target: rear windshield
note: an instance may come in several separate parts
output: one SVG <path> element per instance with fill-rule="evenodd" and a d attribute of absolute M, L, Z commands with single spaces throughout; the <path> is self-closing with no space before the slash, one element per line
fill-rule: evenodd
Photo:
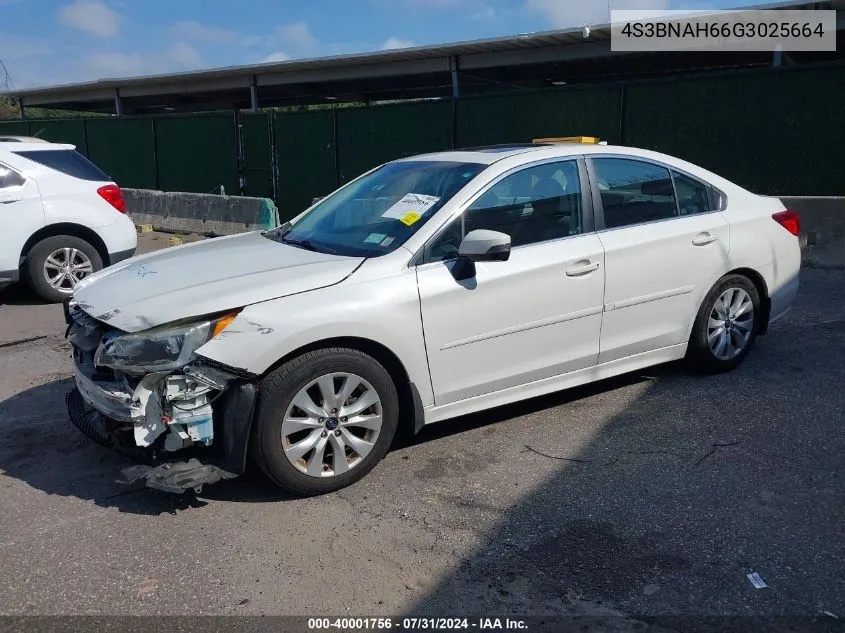
<path fill-rule="evenodd" d="M 61 149 L 63 150 L 42 150 L 13 152 L 17 155 L 78 179 L 90 181 L 111 181 L 110 177 L 103 172 L 86 158 L 75 150 Z"/>

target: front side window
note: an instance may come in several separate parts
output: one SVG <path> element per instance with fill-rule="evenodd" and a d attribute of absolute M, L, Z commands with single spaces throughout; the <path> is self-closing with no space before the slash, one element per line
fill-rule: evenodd
<path fill-rule="evenodd" d="M 17 172 L 0 163 L 0 189 L 10 188 L 12 187 L 21 186 L 25 183 L 25 179 Z"/>
<path fill-rule="evenodd" d="M 286 230 L 264 233 L 267 237 L 302 248 L 339 255 L 366 257 L 376 257 L 396 250 L 421 228 L 441 208 L 485 168 L 486 164 L 439 161 L 400 161 L 385 165 L 324 199 Z"/>
<path fill-rule="evenodd" d="M 661 166 L 642 161 L 611 158 L 593 159 L 604 213 L 605 228 L 614 228 L 670 218 L 677 216 L 677 206 L 673 184 L 669 170 Z"/>
<path fill-rule="evenodd" d="M 509 175 L 494 184 L 485 192 L 428 247 L 427 261 L 441 261 L 456 257 L 461 241 L 466 234 L 477 229 L 492 230 L 508 234 L 514 247 L 537 243 L 582 233 L 582 196 L 577 161 L 569 160 L 532 166 Z"/>
<path fill-rule="evenodd" d="M 108 182 L 113 180 L 77 151 L 68 149 L 60 150 L 45 150 L 21 151 L 13 152 L 17 155 L 70 176 L 87 181 Z"/>

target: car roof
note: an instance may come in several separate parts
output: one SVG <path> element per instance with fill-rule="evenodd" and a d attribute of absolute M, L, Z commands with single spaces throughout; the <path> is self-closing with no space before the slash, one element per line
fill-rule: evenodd
<path fill-rule="evenodd" d="M 507 145 L 494 145 L 444 151 L 407 157 L 394 162 L 425 161 L 432 161 L 491 164 L 508 157 L 549 147 L 542 144 L 509 144 Z"/>
<path fill-rule="evenodd" d="M 553 142 L 548 143 L 500 145 L 445 151 L 402 158 L 394 162 L 413 161 L 435 161 L 477 163 L 489 165 L 514 156 L 541 153 L 543 158 L 603 154 L 625 155 L 654 160 L 669 159 L 676 162 L 680 159 L 648 150 L 627 146 L 570 142 Z"/>
<path fill-rule="evenodd" d="M 45 151 L 61 149 L 75 149 L 75 145 L 65 144 L 53 143 L 32 137 L 16 137 L 0 136 L 0 151 L 9 151 L 13 152 L 30 151 Z M 15 138 L 18 140 L 6 140 L 11 138 Z"/>
<path fill-rule="evenodd" d="M 0 142 L 19 143 L 49 143 L 49 141 L 35 137 L 28 136 L 8 135 L 0 135 Z"/>
<path fill-rule="evenodd" d="M 643 156 L 654 155 L 646 150 L 631 147 L 571 142 L 550 142 L 546 143 L 536 143 L 495 145 L 452 150 L 407 157 L 396 161 L 435 161 L 492 164 L 504 159 L 523 154 L 545 151 L 544 155 L 557 156 L 569 156 L 598 153 L 627 154 L 634 156 Z"/>

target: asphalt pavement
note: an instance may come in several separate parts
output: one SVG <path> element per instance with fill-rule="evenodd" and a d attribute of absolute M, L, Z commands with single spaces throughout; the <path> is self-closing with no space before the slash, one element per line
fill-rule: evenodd
<path fill-rule="evenodd" d="M 290 499 L 253 470 L 242 478 L 206 487 L 199 496 L 175 496 L 113 482 L 126 460 L 89 442 L 67 421 L 63 399 L 73 383 L 60 307 L 40 305 L 28 292 L 15 287 L 0 293 L 0 614 L 13 615 L 533 615 L 608 618 L 608 630 L 638 630 L 643 620 L 681 631 L 703 616 L 793 616 L 824 623 L 845 621 L 845 435 L 845 363 L 845 275 L 839 270 L 804 270 L 797 308 L 762 337 L 743 367 L 727 375 L 696 376 L 673 364 L 428 427 L 413 441 L 397 445 L 366 479 L 338 493 L 311 499 Z M 746 575 L 758 572 L 768 587 L 756 590 Z"/>

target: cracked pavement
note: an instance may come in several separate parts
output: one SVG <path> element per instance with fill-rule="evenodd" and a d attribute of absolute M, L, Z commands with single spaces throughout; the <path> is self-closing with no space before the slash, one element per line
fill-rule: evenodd
<path fill-rule="evenodd" d="M 71 387 L 71 366 L 59 307 L 38 305 L 27 292 L 14 288 L 0 294 L 0 578 L 0 614 L 252 615 L 557 614 L 617 617 L 611 630 L 635 630 L 637 618 L 702 615 L 817 617 L 825 611 L 845 617 L 845 537 L 841 513 L 845 504 L 844 433 L 845 278 L 840 271 L 804 270 L 797 308 L 763 337 L 740 370 L 721 376 L 693 376 L 676 363 L 429 427 L 410 443 L 397 445 L 378 468 L 360 483 L 339 493 L 312 499 L 289 499 L 256 473 L 206 488 L 198 497 L 177 497 L 146 489 L 121 487 L 113 482 L 126 460 L 88 442 L 66 419 L 63 396 Z M 757 591 L 745 576 L 757 571 L 769 586 Z"/>

